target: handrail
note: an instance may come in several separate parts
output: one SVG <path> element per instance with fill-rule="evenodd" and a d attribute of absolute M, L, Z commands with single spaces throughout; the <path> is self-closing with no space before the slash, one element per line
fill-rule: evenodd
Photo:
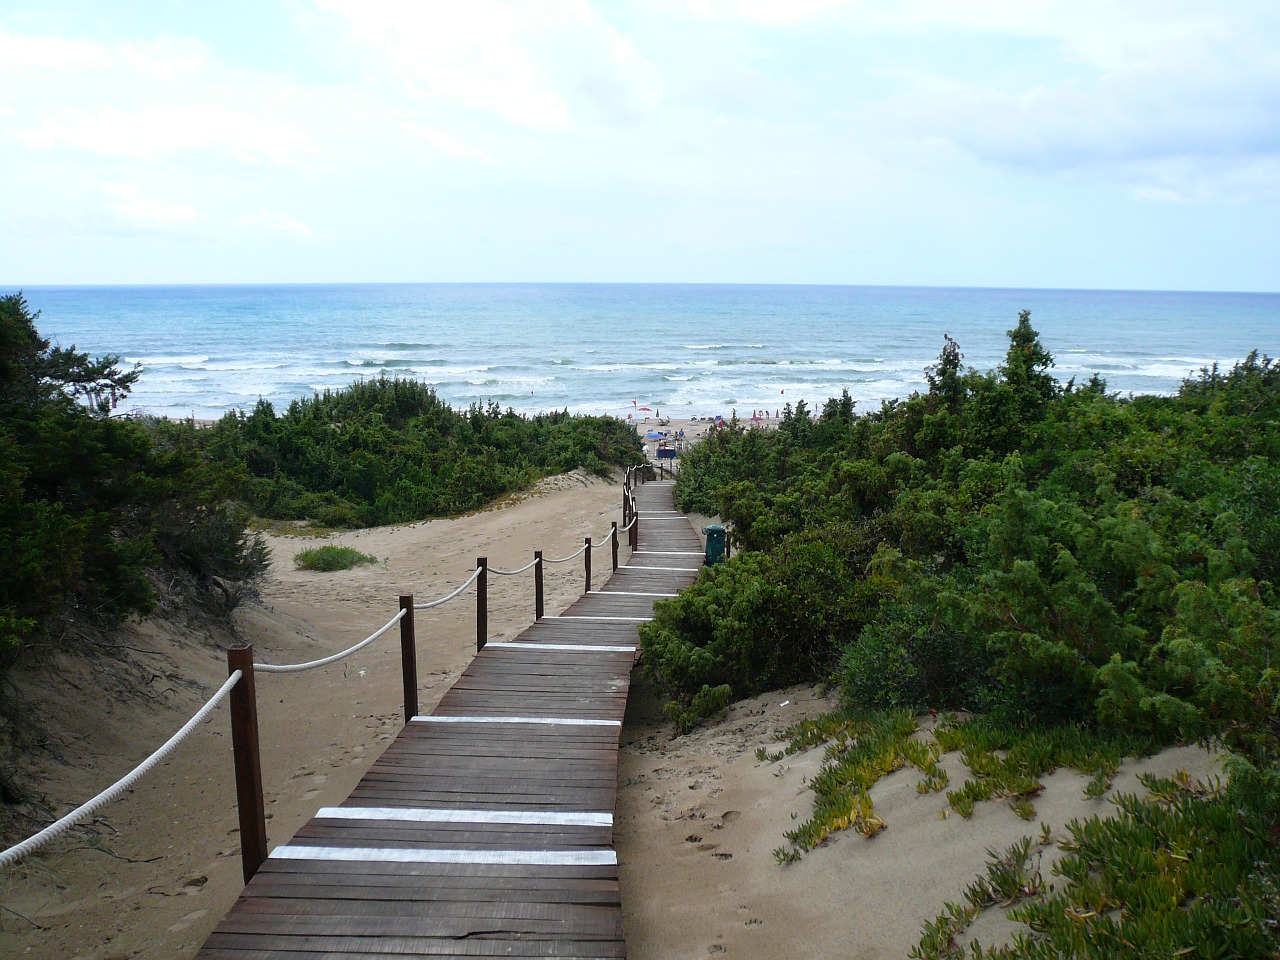
<path fill-rule="evenodd" d="M 418 610 L 430 609 L 434 607 L 439 606 L 455 598 L 459 595 L 479 577 L 482 571 L 481 568 L 477 568 L 461 585 L 449 594 L 435 600 L 422 603 L 416 602 L 413 605 L 413 609 Z"/>
<path fill-rule="evenodd" d="M 304 663 L 285 665 L 278 665 L 263 663 L 254 663 L 255 670 L 267 673 L 283 673 L 300 672 L 334 663 L 355 653 L 372 643 L 384 635 L 404 617 L 407 611 L 402 609 L 388 622 L 368 637 L 343 651 L 324 658 Z"/>
<path fill-rule="evenodd" d="M 0 853 L 0 868 L 13 864 L 39 849 L 123 794 L 158 764 L 169 756 L 220 703 L 244 675 L 238 670 L 233 672 L 215 694 L 172 736 L 160 747 L 125 776 L 90 800 L 34 835 Z"/>
<path fill-rule="evenodd" d="M 497 575 L 506 576 L 514 576 L 525 572 L 534 567 L 538 563 L 537 557 L 526 565 L 515 570 L 509 571 L 503 570 L 493 567 L 488 567 L 489 572 Z"/>
<path fill-rule="evenodd" d="M 555 564 L 563 563 L 581 556 L 588 548 L 589 544 L 584 542 L 583 546 L 573 553 L 565 557 L 556 559 L 543 557 L 544 562 Z"/>

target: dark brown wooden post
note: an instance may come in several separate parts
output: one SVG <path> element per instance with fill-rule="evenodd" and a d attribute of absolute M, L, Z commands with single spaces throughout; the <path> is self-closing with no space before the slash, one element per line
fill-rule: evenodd
<path fill-rule="evenodd" d="M 477 652 L 483 649 L 487 642 L 487 557 L 478 557 L 477 562 L 477 568 L 481 571 L 477 580 Z"/>
<path fill-rule="evenodd" d="M 725 560 L 729 559 L 731 552 L 731 534 L 726 529 L 725 536 Z"/>
<path fill-rule="evenodd" d="M 244 881 L 249 882 L 267 857 L 267 840 L 255 692 L 252 645 L 240 645 L 229 648 L 227 652 L 229 675 L 237 670 L 242 671 L 242 677 L 232 689 L 230 696 L 231 726 Z"/>
<path fill-rule="evenodd" d="M 585 593 L 590 594 L 592 587 L 592 537 L 585 537 L 584 559 L 585 577 Z"/>
<path fill-rule="evenodd" d="M 402 665 L 402 674 L 406 725 L 418 714 L 418 688 L 413 595 L 401 595 L 399 599 L 400 609 L 405 612 L 400 622 Z"/>
<path fill-rule="evenodd" d="M 611 541 L 612 568 L 615 573 L 619 566 L 619 545 L 618 522 L 611 522 Z"/>
<path fill-rule="evenodd" d="M 540 549 L 534 552 L 535 560 L 535 620 L 541 620 L 544 614 L 544 572 L 543 553 Z"/>
<path fill-rule="evenodd" d="M 638 517 L 638 512 L 633 512 L 632 523 L 630 530 L 630 546 L 633 551 L 638 548 L 638 532 L 639 528 Z"/>

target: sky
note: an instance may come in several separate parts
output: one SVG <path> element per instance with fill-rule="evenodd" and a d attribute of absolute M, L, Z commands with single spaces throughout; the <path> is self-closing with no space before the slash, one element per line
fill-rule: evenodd
<path fill-rule="evenodd" d="M 523 281 L 801 283 L 1280 291 L 1280 1 L 1268 0 L 417 0 L 0 0 L 0 284 Z"/>

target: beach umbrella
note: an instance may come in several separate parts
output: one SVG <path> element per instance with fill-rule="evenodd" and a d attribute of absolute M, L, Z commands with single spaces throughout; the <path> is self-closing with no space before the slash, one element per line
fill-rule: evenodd
<path fill-rule="evenodd" d="M 638 409 L 642 411 L 651 412 L 652 408 L 651 408 L 647 406 L 643 407 L 639 407 Z"/>

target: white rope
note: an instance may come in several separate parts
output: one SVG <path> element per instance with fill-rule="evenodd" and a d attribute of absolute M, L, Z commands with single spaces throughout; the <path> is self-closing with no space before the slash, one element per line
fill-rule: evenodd
<path fill-rule="evenodd" d="M 172 753 L 226 696 L 243 675 L 241 670 L 235 670 L 221 687 L 191 719 L 157 750 L 123 778 L 78 808 L 26 840 L 0 853 L 0 868 L 15 863 L 94 814 L 98 809 L 121 796 L 152 769 Z"/>
<path fill-rule="evenodd" d="M 477 567 L 468 579 L 463 582 L 460 586 L 451 593 L 439 599 L 423 603 L 414 603 L 414 610 L 420 610 L 429 609 L 443 604 L 453 599 L 459 595 L 479 577 L 481 572 L 485 568 Z"/>
<path fill-rule="evenodd" d="M 593 549 L 600 549 L 611 543 L 617 529 L 616 527 L 611 526 L 608 532 L 598 539 L 593 537 L 590 545 Z"/>
<path fill-rule="evenodd" d="M 304 663 L 285 665 L 276 665 L 263 663 L 255 664 L 255 671 L 267 673 L 286 673 L 299 672 L 327 665 L 340 660 L 357 652 L 377 640 L 386 633 L 406 615 L 407 611 L 402 609 L 386 624 L 364 640 L 343 651 L 321 659 Z"/>
<path fill-rule="evenodd" d="M 506 576 L 512 576 L 520 574 L 534 567 L 537 563 L 539 559 L 535 558 L 534 560 L 519 569 L 508 571 L 492 567 L 488 567 L 489 572 L 497 575 Z"/>
<path fill-rule="evenodd" d="M 625 532 L 630 530 L 636 523 L 638 519 L 637 515 L 633 513 L 632 520 L 624 527 L 619 528 L 619 532 Z"/>
<path fill-rule="evenodd" d="M 574 553 L 562 558 L 557 559 L 547 558 L 544 557 L 544 562 L 556 564 L 566 562 L 576 558 L 584 553 L 588 545 L 584 542 L 583 546 Z"/>

